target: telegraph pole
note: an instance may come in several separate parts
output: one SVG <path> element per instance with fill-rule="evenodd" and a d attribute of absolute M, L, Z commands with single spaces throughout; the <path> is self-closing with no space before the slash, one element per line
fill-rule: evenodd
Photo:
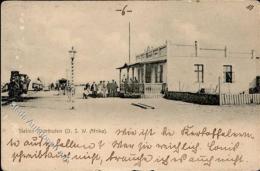
<path fill-rule="evenodd" d="M 70 100 L 70 95 L 68 91 L 69 91 L 68 87 L 69 89 L 69 69 L 67 67 L 69 66 L 66 66 L 66 90 L 65 90 L 67 97 L 68 95 L 69 102 Z"/>
<path fill-rule="evenodd" d="M 132 13 L 130 12 L 134 12 L 130 9 L 127 9 L 128 5 L 126 5 L 121 9 L 117 9 L 114 11 L 120 12 L 123 17 L 126 13 L 127 12 Z M 129 23 L 129 55 L 128 59 L 129 57 L 128 61 L 130 65 L 131 59 L 131 57 L 130 46 L 131 48 L 130 43 L 131 39 L 130 38 L 130 20 Z"/>
<path fill-rule="evenodd" d="M 129 65 L 131 62 L 131 38 L 130 25 L 130 21 L 129 23 Z"/>
<path fill-rule="evenodd" d="M 76 50 L 75 52 L 73 45 L 70 51 L 69 49 L 69 53 L 71 62 L 71 73 L 70 88 L 70 97 L 71 109 L 72 109 L 76 108 L 74 106 L 74 102 L 73 97 L 75 93 L 74 80 L 74 63 L 75 55 L 77 52 Z"/>

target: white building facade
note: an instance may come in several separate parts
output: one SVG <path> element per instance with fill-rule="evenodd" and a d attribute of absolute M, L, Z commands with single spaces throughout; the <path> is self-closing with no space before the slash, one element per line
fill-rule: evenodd
<path fill-rule="evenodd" d="M 198 42 L 189 45 L 179 44 L 175 44 L 167 40 L 166 44 L 156 48 L 148 48 L 146 52 L 136 55 L 136 62 L 131 64 L 126 64 L 118 69 L 120 70 L 120 81 L 122 86 L 122 81 L 126 84 L 134 83 L 139 84 L 140 89 L 139 93 L 146 95 L 152 94 L 153 95 L 160 94 L 166 91 L 183 92 L 190 92 L 194 93 L 199 92 L 210 94 L 216 94 L 223 93 L 227 94 L 248 93 L 250 88 L 256 87 L 256 77 L 260 75 L 259 67 L 260 65 L 260 59 L 256 58 L 253 50 L 246 53 L 239 53 L 230 51 L 227 47 L 207 48 L 199 46 Z M 126 73 L 122 80 L 121 70 L 125 69 Z"/>
<path fill-rule="evenodd" d="M 168 42 L 167 49 L 167 83 L 169 91 L 194 92 L 199 92 L 202 88 L 207 93 L 214 94 L 218 94 L 220 89 L 221 93 L 248 93 L 249 89 L 256 86 L 256 76 L 260 74 L 258 69 L 257 71 L 257 66 L 260 62 L 260 60 L 255 58 L 254 51 L 241 55 L 234 53 L 229 52 L 227 48 L 223 47 L 223 49 L 220 48 L 216 49 L 204 48 L 200 48 L 195 42 L 194 46 L 185 47 L 180 45 L 175 45 Z"/>

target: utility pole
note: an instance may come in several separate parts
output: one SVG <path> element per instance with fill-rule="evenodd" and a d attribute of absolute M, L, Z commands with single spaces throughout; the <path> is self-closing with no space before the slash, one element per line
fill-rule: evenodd
<path fill-rule="evenodd" d="M 130 21 L 129 23 L 129 65 L 131 62 L 131 33 L 130 30 L 131 32 L 130 27 Z"/>
<path fill-rule="evenodd" d="M 72 109 L 76 108 L 74 106 L 74 102 L 73 97 L 75 93 L 74 80 L 74 63 L 75 55 L 77 51 L 75 51 L 73 45 L 71 49 L 69 52 L 71 63 L 71 73 L 70 88 L 70 97 L 71 109 Z"/>
<path fill-rule="evenodd" d="M 66 91 L 65 89 L 66 95 L 68 96 L 69 102 L 70 100 L 70 96 L 68 91 L 69 85 L 69 69 L 67 68 L 68 66 L 66 68 Z"/>
<path fill-rule="evenodd" d="M 120 12 L 123 17 L 126 13 L 127 12 L 134 12 L 130 9 L 127 9 L 128 5 L 126 5 L 121 9 L 117 9 L 114 11 Z M 131 55 L 130 57 L 131 54 L 130 51 L 130 40 L 131 42 L 130 35 L 130 20 L 129 23 L 129 61 L 128 61 L 130 65 L 131 59 L 130 60 Z"/>

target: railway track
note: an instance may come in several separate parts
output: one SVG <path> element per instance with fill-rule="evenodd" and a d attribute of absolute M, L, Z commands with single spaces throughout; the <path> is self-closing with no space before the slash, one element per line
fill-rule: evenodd
<path fill-rule="evenodd" d="M 11 99 L 7 97 L 1 97 L 1 105 L 4 106 L 2 105 L 7 105 L 11 103 L 11 102 L 17 100 L 15 98 L 11 98 Z"/>
<path fill-rule="evenodd" d="M 22 101 L 28 99 L 28 97 L 32 97 L 31 96 L 37 93 L 37 91 L 28 91 L 27 96 L 27 97 L 20 97 L 19 99 L 15 98 L 10 98 L 7 96 L 1 96 L 1 106 L 7 105 L 14 101 Z"/>

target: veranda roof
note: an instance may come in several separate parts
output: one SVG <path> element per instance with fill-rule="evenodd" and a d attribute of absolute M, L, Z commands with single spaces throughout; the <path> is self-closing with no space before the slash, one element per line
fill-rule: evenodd
<path fill-rule="evenodd" d="M 139 62 L 131 64 L 128 64 L 126 63 L 122 66 L 115 69 L 123 69 L 133 67 L 139 65 L 146 64 L 159 63 L 163 63 L 167 61 L 168 60 L 164 59 L 163 60 L 149 61 Z"/>

